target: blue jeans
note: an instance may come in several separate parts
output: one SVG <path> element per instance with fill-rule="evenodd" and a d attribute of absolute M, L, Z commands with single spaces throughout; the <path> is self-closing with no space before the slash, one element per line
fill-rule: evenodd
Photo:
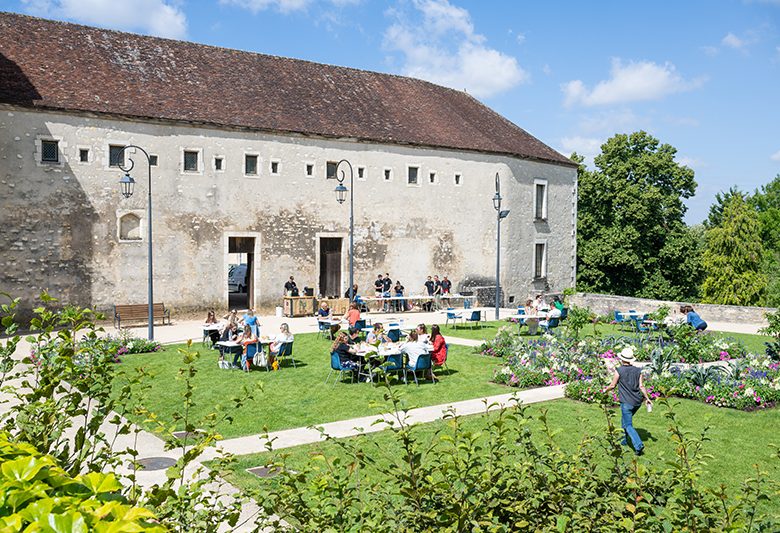
<path fill-rule="evenodd" d="M 620 403 L 621 413 L 621 424 L 624 431 L 624 438 L 622 442 L 623 445 L 627 445 L 629 438 L 635 451 L 640 452 L 644 447 L 643 443 L 636 430 L 633 426 L 633 415 L 638 411 L 642 404 L 636 406 L 625 403 Z"/>

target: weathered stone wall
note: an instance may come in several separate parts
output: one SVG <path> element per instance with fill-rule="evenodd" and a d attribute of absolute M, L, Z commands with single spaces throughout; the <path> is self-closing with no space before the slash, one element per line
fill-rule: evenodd
<path fill-rule="evenodd" d="M 705 321 L 713 321 L 740 324 L 738 323 L 766 324 L 765 313 L 778 311 L 774 308 L 742 306 L 735 306 L 682 302 L 674 302 L 621 296 L 585 293 L 577 293 L 568 297 L 568 303 L 583 307 L 588 307 L 595 312 L 601 314 L 611 313 L 616 310 L 624 312 L 633 309 L 641 313 L 647 313 L 657 310 L 661 305 L 666 305 L 674 309 L 685 303 L 692 305 Z"/>
<path fill-rule="evenodd" d="M 543 288 L 532 285 L 534 242 L 543 238 L 548 242 L 548 283 L 554 292 L 574 284 L 574 209 L 575 169 L 486 154 L 361 143 L 172 124 L 120 120 L 6 107 L 0 110 L 0 183 L 2 187 L 0 289 L 30 301 L 43 287 L 62 300 L 108 310 L 113 303 L 143 303 L 146 299 L 146 256 L 147 163 L 141 153 L 128 153 L 135 161 L 135 196 L 124 200 L 117 184 L 122 172 L 108 166 L 108 144 L 137 144 L 158 157 L 158 166 L 152 168 L 154 229 L 155 299 L 178 309 L 227 306 L 227 253 L 229 236 L 256 237 L 255 306 L 278 304 L 285 279 L 293 273 L 300 286 L 316 286 L 319 277 L 318 236 L 343 236 L 342 293 L 348 282 L 348 204 L 339 205 L 334 198 L 335 181 L 325 179 L 326 161 L 350 160 L 355 170 L 355 223 L 356 281 L 365 295 L 377 273 L 389 272 L 406 286 L 408 292 L 420 293 L 426 275 L 448 275 L 455 284 L 470 278 L 495 280 L 495 212 L 492 206 L 495 172 L 501 173 L 505 208 L 513 211 L 502 223 L 502 281 L 504 294 L 521 298 Z M 548 223 L 533 222 L 533 179 L 549 180 Z M 141 216 L 140 241 L 119 241 L 118 217 L 130 211 Z M 35 141 L 43 137 L 60 140 L 61 165 L 40 164 Z M 183 149 L 201 151 L 199 172 L 183 172 Z M 244 154 L 259 154 L 259 176 L 244 176 Z M 420 186 L 407 185 L 407 166 L 420 166 Z M 89 149 L 90 161 L 78 162 L 81 148 Z M 223 157 L 224 171 L 215 171 L 214 156 Z M 279 162 L 279 174 L 271 175 L 270 161 Z M 314 164 L 314 176 L 306 177 L 305 164 Z M 365 167 L 365 179 L 358 179 L 357 167 Z M 387 167 L 393 172 L 391 182 L 383 179 Z M 436 172 L 437 183 L 428 183 L 429 173 Z M 462 176 L 461 186 L 454 183 L 455 172 Z"/>

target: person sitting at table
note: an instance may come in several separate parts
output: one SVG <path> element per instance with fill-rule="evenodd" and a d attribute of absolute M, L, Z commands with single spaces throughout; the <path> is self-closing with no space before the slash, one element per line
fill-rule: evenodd
<path fill-rule="evenodd" d="M 545 300 L 542 294 L 536 296 L 534 303 L 535 310 L 538 312 L 534 314 L 539 314 L 546 313 L 549 309 L 549 305 Z"/>
<path fill-rule="evenodd" d="M 400 351 L 407 356 L 409 367 L 414 368 L 416 367 L 417 361 L 421 355 L 428 353 L 428 346 L 426 343 L 420 342 L 416 331 L 411 331 L 408 336 L 406 341 L 400 345 Z M 431 378 L 435 380 L 435 377 Z"/>
<path fill-rule="evenodd" d="M 288 323 L 282 323 L 280 326 L 280 331 L 269 345 L 269 352 L 272 357 L 271 364 L 273 361 L 273 357 L 277 357 L 284 344 L 291 343 L 294 341 L 294 336 L 290 331 Z"/>
<path fill-rule="evenodd" d="M 224 342 L 235 341 L 239 334 L 238 329 L 238 324 L 235 322 L 230 322 L 224 329 L 220 337 L 219 341 Z"/>
<path fill-rule="evenodd" d="M 237 363 L 240 356 L 241 368 L 244 372 L 249 372 L 250 368 L 250 363 L 247 357 L 248 346 L 257 343 L 258 339 L 252 330 L 250 325 L 245 325 L 243 330 L 237 341 L 238 343 L 242 345 L 242 350 L 240 354 L 238 353 L 234 356 L 233 365 L 238 367 Z"/>
<path fill-rule="evenodd" d="M 417 325 L 416 331 L 420 342 L 427 343 L 429 342 L 429 336 L 427 332 L 427 327 L 423 322 Z"/>
<path fill-rule="evenodd" d="M 692 306 L 688 305 L 686 306 L 681 306 L 680 310 L 686 317 L 686 322 L 697 331 L 704 331 L 708 326 L 706 322 L 701 318 L 699 314 L 695 312 Z"/>
<path fill-rule="evenodd" d="M 343 317 L 349 324 L 349 326 L 354 327 L 357 321 L 360 320 L 360 313 L 359 306 L 357 302 L 352 302 L 349 308 Z"/>
<path fill-rule="evenodd" d="M 549 327 L 550 321 L 555 318 L 560 318 L 562 314 L 561 310 L 555 307 L 553 307 L 548 309 L 546 313 L 546 319 L 539 322 L 540 325 L 544 327 Z"/>
<path fill-rule="evenodd" d="M 367 344 L 383 343 L 392 342 L 391 340 L 384 331 L 383 324 L 381 323 L 375 323 L 372 331 L 368 333 L 366 340 Z"/>
<path fill-rule="evenodd" d="M 208 310 L 206 319 L 203 325 L 207 326 L 219 324 L 218 320 L 213 309 Z M 220 340 L 220 329 L 209 329 L 208 332 L 209 337 L 211 340 L 212 345 Z"/>
<path fill-rule="evenodd" d="M 556 295 L 553 299 L 552 303 L 553 307 L 557 308 L 559 311 L 563 311 L 564 307 L 564 304 L 560 297 Z"/>
<path fill-rule="evenodd" d="M 349 327 L 347 333 L 347 340 L 349 345 L 359 344 L 360 340 L 361 334 L 362 333 L 360 329 L 356 327 Z"/>
<path fill-rule="evenodd" d="M 360 368 L 359 359 L 356 354 L 357 346 L 353 345 L 349 346 L 346 332 L 342 331 L 338 333 L 331 347 L 331 352 L 337 354 L 342 368 L 352 371 L 358 371 Z"/>
<path fill-rule="evenodd" d="M 440 329 L 438 325 L 432 325 L 431 332 L 430 343 L 432 343 L 431 355 L 432 365 L 441 366 L 446 362 L 447 356 L 447 350 L 445 338 L 440 333 Z"/>
<path fill-rule="evenodd" d="M 226 322 L 228 325 L 232 323 L 238 324 L 239 320 L 236 309 L 231 309 L 227 314 L 223 316 L 223 318 Z"/>
<path fill-rule="evenodd" d="M 538 329 L 539 323 L 539 318 L 525 318 L 525 323 L 528 327 L 528 331 L 529 335 L 536 335 Z M 534 316 L 538 313 L 534 305 L 534 301 L 531 299 L 527 299 L 525 303 L 524 310 L 526 315 Z"/>

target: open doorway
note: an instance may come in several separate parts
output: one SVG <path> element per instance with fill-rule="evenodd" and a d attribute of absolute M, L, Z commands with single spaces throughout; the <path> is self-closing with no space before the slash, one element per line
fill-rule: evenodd
<path fill-rule="evenodd" d="M 341 257 L 342 243 L 342 238 L 324 237 L 320 237 L 320 261 L 319 290 L 322 295 L 326 297 L 339 297 L 341 290 L 341 275 L 342 261 Z"/>
<path fill-rule="evenodd" d="M 254 268 L 255 260 L 254 256 L 255 242 L 255 237 L 228 237 L 228 309 L 248 309 L 254 300 Z"/>

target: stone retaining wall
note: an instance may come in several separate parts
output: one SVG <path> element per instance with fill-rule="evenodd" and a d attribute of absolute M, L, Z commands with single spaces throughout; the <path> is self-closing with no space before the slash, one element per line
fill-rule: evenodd
<path fill-rule="evenodd" d="M 568 297 L 568 303 L 583 307 L 587 307 L 598 314 L 606 314 L 615 310 L 626 311 L 633 309 L 641 313 L 648 313 L 654 311 L 662 305 L 667 305 L 674 309 L 685 303 L 690 303 L 705 321 L 735 323 L 746 323 L 767 324 L 764 313 L 771 312 L 777 312 L 776 308 L 706 304 L 696 304 L 689 302 L 676 302 L 612 295 L 585 293 L 577 293 Z"/>

